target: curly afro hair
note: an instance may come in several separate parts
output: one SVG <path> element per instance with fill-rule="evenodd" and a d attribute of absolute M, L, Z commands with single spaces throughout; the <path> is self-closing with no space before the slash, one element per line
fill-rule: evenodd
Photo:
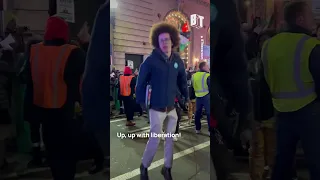
<path fill-rule="evenodd" d="M 172 48 L 175 49 L 178 47 L 179 47 L 180 41 L 179 33 L 178 29 L 174 26 L 168 23 L 164 22 L 159 22 L 161 23 L 154 24 L 151 29 L 150 34 L 150 41 L 151 45 L 155 48 L 159 48 L 159 41 L 158 39 L 160 34 L 165 33 L 169 33 L 171 38 L 172 44 Z"/>

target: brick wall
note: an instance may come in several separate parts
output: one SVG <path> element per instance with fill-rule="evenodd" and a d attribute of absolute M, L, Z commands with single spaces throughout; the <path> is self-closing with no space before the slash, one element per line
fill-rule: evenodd
<path fill-rule="evenodd" d="M 14 0 L 14 6 L 12 11 L 7 11 L 7 15 L 13 13 L 17 18 L 17 24 L 21 26 L 29 26 L 30 30 L 36 33 L 42 34 L 44 33 L 45 25 L 46 21 L 49 16 L 49 9 L 51 10 L 51 14 L 55 14 L 56 8 L 56 0 Z M 75 15 L 76 23 L 70 23 L 70 32 L 72 37 L 75 37 L 82 25 L 86 21 L 88 21 L 90 26 L 93 27 L 94 18 L 97 11 L 101 4 L 105 3 L 105 0 L 97 0 L 93 1 L 83 0 L 75 0 Z"/>
<path fill-rule="evenodd" d="M 113 41 L 113 48 L 114 64 L 118 69 L 122 69 L 125 64 L 125 54 L 127 53 L 131 54 L 148 55 L 153 50 L 149 42 L 149 36 L 150 30 L 153 24 L 162 20 L 163 18 L 169 10 L 176 8 L 176 2 L 172 0 L 165 0 L 161 1 L 151 0 L 118 0 L 118 8 L 114 9 L 114 18 Z"/>
<path fill-rule="evenodd" d="M 160 1 L 154 0 L 118 0 L 118 8 L 113 11 L 115 11 L 113 37 L 114 63 L 117 69 L 122 69 L 125 64 L 125 54 L 135 54 L 142 55 L 145 57 L 153 50 L 149 42 L 149 37 L 150 29 L 153 24 L 163 20 L 169 11 L 178 8 L 176 0 L 164 0 Z M 200 29 L 192 28 L 192 42 L 189 49 L 188 54 L 189 59 L 200 58 L 200 36 L 203 36 L 205 40 L 208 34 L 207 31 L 210 24 L 210 9 L 208 0 L 203 0 L 199 1 L 195 0 L 184 0 L 179 9 L 186 16 L 187 20 L 191 14 L 198 14 L 205 17 L 204 22 L 205 28 Z M 205 42 L 207 45 L 209 42 Z"/>
<path fill-rule="evenodd" d="M 17 24 L 21 26 L 27 26 L 33 31 L 40 34 L 43 34 L 45 26 L 46 19 L 48 18 L 48 13 L 49 1 L 47 0 L 27 0 L 29 1 L 23 0 L 15 0 L 14 3 L 13 13 L 17 18 Z"/>

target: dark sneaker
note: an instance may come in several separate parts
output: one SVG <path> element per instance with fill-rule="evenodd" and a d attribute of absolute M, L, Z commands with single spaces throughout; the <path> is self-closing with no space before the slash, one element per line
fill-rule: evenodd
<path fill-rule="evenodd" d="M 172 168 L 167 168 L 163 167 L 161 170 L 161 174 L 162 174 L 165 180 L 172 180 L 171 169 Z"/>
<path fill-rule="evenodd" d="M 127 121 L 126 126 L 135 126 L 136 123 L 131 121 Z"/>
<path fill-rule="evenodd" d="M 148 173 L 147 167 L 146 169 L 141 163 L 140 170 L 140 180 L 149 180 Z"/>

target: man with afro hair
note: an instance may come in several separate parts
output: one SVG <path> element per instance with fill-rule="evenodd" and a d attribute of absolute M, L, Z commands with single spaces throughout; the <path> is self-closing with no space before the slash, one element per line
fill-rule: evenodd
<path fill-rule="evenodd" d="M 178 53 L 174 52 L 179 45 L 179 33 L 176 27 L 166 23 L 162 22 L 153 26 L 150 33 L 150 40 L 153 47 L 154 48 L 151 54 L 141 65 L 136 88 L 136 100 L 144 110 L 146 107 L 145 103 L 146 93 L 146 86 L 150 85 L 152 89 L 149 109 L 150 127 L 150 137 L 145 149 L 142 159 L 142 163 L 140 168 L 141 174 L 141 180 L 149 180 L 147 169 L 151 164 L 154 157 L 157 151 L 160 140 L 160 138 L 153 136 L 156 134 L 160 134 L 163 128 L 168 136 L 165 139 L 164 156 L 164 166 L 161 171 L 162 174 L 166 180 L 172 180 L 171 171 L 173 156 L 173 137 L 169 135 L 175 132 L 177 121 L 177 114 L 174 106 L 177 87 L 177 85 L 186 103 L 189 101 L 185 68 L 184 64 Z M 162 124 L 165 124 L 164 129 Z"/>

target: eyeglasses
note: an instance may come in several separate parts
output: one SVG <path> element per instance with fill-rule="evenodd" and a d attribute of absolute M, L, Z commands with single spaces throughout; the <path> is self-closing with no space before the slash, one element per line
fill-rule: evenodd
<path fill-rule="evenodd" d="M 166 43 L 171 42 L 171 39 L 169 38 L 165 38 L 167 39 L 161 39 L 160 42 L 162 43 Z"/>

